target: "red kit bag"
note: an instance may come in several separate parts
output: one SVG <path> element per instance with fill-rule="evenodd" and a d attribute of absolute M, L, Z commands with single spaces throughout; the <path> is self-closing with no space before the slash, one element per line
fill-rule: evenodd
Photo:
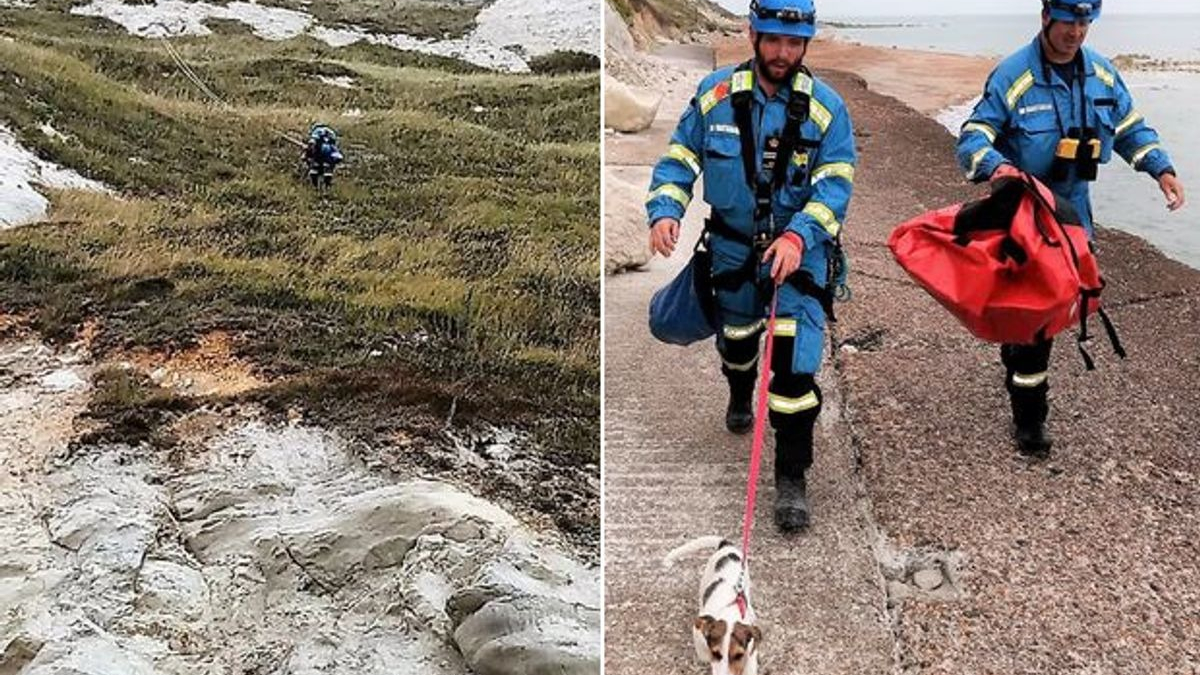
<path fill-rule="evenodd" d="M 888 244 L 899 264 L 974 335 L 988 341 L 1006 344 L 1031 344 L 1054 336 L 1079 322 L 1079 348 L 1088 370 L 1095 366 L 1083 346 L 1087 336 L 1087 315 L 1099 313 L 1117 355 L 1126 356 L 1112 325 L 1100 306 L 1100 296 L 1104 283 L 1084 227 L 1071 203 L 1028 174 L 995 180 L 988 198 L 931 211 L 895 227 Z"/>

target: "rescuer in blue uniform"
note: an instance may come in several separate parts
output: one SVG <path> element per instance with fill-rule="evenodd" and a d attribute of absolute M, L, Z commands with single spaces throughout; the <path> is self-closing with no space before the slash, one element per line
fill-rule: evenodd
<path fill-rule="evenodd" d="M 338 146 L 338 138 L 336 133 L 330 126 L 320 123 L 314 123 L 311 127 L 308 139 L 303 156 L 308 168 L 310 180 L 314 187 L 321 187 L 322 183 L 327 190 L 331 186 L 335 167 L 343 161 L 344 157 Z"/>
<path fill-rule="evenodd" d="M 755 57 L 745 64 L 723 68 L 705 77 L 674 132 L 667 152 L 654 169 L 647 206 L 651 248 L 667 257 L 674 251 L 695 180 L 704 173 L 704 200 L 712 208 L 706 227 L 720 326 L 716 342 L 730 390 L 725 424 L 734 433 L 744 433 L 753 426 L 752 401 L 759 362 L 759 345 L 772 293 L 777 294 L 777 326 L 769 392 L 770 420 L 775 431 L 775 521 L 784 532 L 806 528 L 809 520 L 805 475 L 813 460 L 813 430 L 823 399 L 814 378 L 821 362 L 826 316 L 832 306 L 832 287 L 845 279 L 839 236 L 851 194 L 856 157 L 850 116 L 840 96 L 801 65 L 816 26 L 812 0 L 753 0 L 749 20 Z"/>
<path fill-rule="evenodd" d="M 1002 61 L 990 75 L 982 98 L 962 128 L 957 148 L 957 157 L 969 180 L 980 181 L 1012 175 L 1018 168 L 1034 175 L 1072 203 L 1091 237 L 1094 226 L 1088 184 L 1096 178 L 1097 165 L 1108 162 L 1114 150 L 1135 169 L 1156 179 L 1172 212 L 1184 204 L 1184 192 L 1158 136 L 1135 107 L 1130 92 L 1111 62 L 1083 44 L 1091 23 L 1100 17 L 1101 1 L 1043 0 L 1042 30 L 1032 43 Z M 1014 422 L 1014 438 L 1022 455 L 1047 456 L 1053 443 L 1043 425 L 1048 414 L 1048 370 L 1052 340 L 1046 339 L 1032 345 L 1004 345 L 1001 351 Z"/>

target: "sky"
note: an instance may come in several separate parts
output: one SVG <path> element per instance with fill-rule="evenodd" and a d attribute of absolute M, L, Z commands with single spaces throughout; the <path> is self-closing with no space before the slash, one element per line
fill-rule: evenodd
<path fill-rule="evenodd" d="M 1036 13 L 1040 11 L 1040 2 L 1036 0 L 907 0 L 901 3 L 894 0 L 816 0 L 818 17 L 830 18 L 854 16 L 889 15 L 1006 14 Z M 1200 13 L 1200 3 L 1196 0 L 1115 0 L 1103 0 L 1103 12 L 1129 14 L 1167 14 Z M 717 0 L 718 4 L 738 14 L 746 12 L 749 5 L 749 0 Z"/>

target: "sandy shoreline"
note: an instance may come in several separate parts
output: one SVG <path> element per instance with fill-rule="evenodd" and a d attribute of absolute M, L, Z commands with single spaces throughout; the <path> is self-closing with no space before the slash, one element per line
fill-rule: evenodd
<path fill-rule="evenodd" d="M 895 98 L 927 116 L 933 116 L 946 108 L 972 100 L 982 92 L 983 85 L 998 59 L 918 50 L 879 47 L 844 41 L 818 38 L 811 47 L 807 63 L 816 71 L 831 69 L 851 72 L 866 80 L 870 89 Z M 750 58 L 752 51 L 747 37 L 743 34 L 729 35 L 713 35 L 712 41 L 718 65 L 740 62 Z"/>

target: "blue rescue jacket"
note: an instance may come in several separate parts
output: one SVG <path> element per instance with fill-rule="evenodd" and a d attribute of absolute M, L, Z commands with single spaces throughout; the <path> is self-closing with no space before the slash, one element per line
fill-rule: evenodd
<path fill-rule="evenodd" d="M 812 273 L 818 285 L 826 282 L 826 247 L 839 235 L 851 195 L 856 158 L 851 121 L 843 100 L 831 87 L 813 76 L 809 118 L 800 128 L 802 138 L 814 144 L 815 148 L 797 147 L 792 156 L 784 187 L 775 193 L 772 223 L 754 223 L 755 195 L 747 181 L 742 158 L 742 145 L 732 102 L 734 92 L 753 91 L 752 116 L 756 166 L 761 166 L 766 140 L 780 135 L 785 124 L 787 103 L 793 86 L 808 86 L 799 79 L 809 77 L 802 72 L 768 99 L 754 80 L 754 70 L 728 66 L 706 76 L 675 130 L 668 151 L 654 168 L 646 206 L 649 224 L 665 217 L 681 219 L 692 198 L 694 181 L 704 173 L 704 200 L 724 222 L 749 239 L 761 229 L 773 226 L 775 236 L 786 230 L 797 233 L 805 243 L 803 269 Z M 746 244 L 717 236 L 713 239 L 714 274 L 742 264 L 751 251 Z"/>
<path fill-rule="evenodd" d="M 961 129 L 956 156 L 969 181 L 986 181 L 1002 162 L 1008 162 L 1038 177 L 1060 194 L 1070 199 L 1091 235 L 1094 226 L 1087 181 L 1080 179 L 1073 165 L 1064 181 L 1051 182 L 1050 172 L 1058 144 L 1070 128 L 1094 127 L 1101 142 L 1100 163 L 1108 163 L 1114 150 L 1135 169 L 1157 177 L 1172 166 L 1156 132 L 1136 109 L 1130 92 L 1111 62 L 1090 48 L 1081 46 L 1083 92 L 1087 105 L 1081 105 L 1079 76 L 1070 87 L 1042 56 L 1040 38 L 1035 38 L 1030 44 L 1002 61 L 989 76 L 981 99 Z"/>

